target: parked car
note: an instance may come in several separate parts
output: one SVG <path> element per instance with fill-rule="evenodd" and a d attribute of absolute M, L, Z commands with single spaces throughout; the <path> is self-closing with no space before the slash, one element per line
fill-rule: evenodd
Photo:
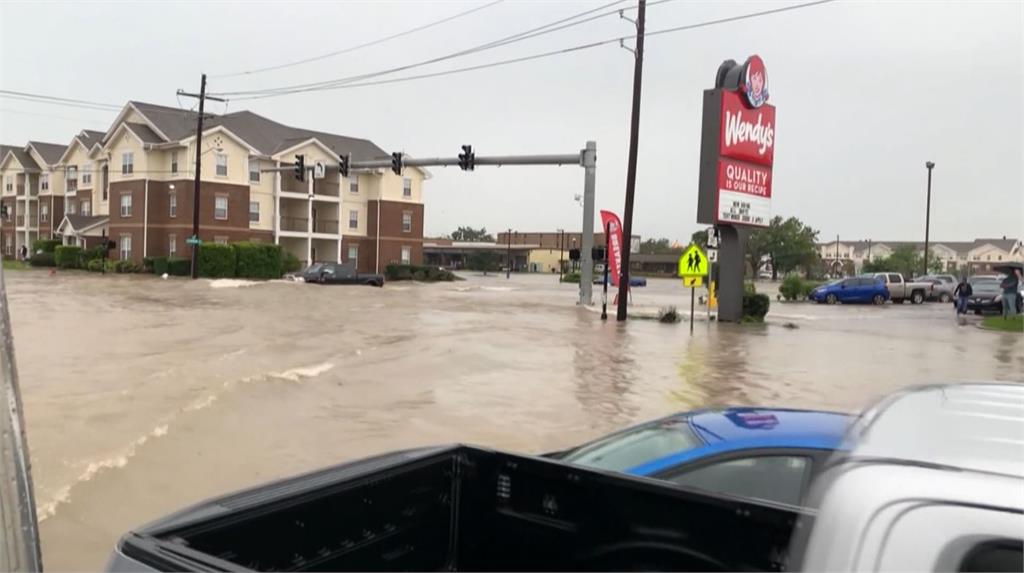
<path fill-rule="evenodd" d="M 322 263 L 315 263 L 306 268 L 299 276 L 307 283 L 328 284 L 352 284 L 382 287 L 385 281 L 383 275 L 367 273 L 358 273 L 354 263 L 339 263 L 326 262 Z"/>
<path fill-rule="evenodd" d="M 799 505 L 811 480 L 822 468 L 827 457 L 841 445 L 845 431 L 855 418 L 842 413 L 786 409 L 738 407 L 718 410 L 702 410 L 680 413 L 625 429 L 570 450 L 549 455 L 568 463 L 667 481 L 677 485 L 795 505 Z"/>
<path fill-rule="evenodd" d="M 972 311 L 978 315 L 988 312 L 1001 313 L 1002 309 L 1002 288 L 1000 287 L 1001 279 L 999 276 L 989 275 L 976 275 L 969 278 L 968 281 L 972 288 L 972 295 L 968 298 L 967 310 Z"/>
<path fill-rule="evenodd" d="M 957 284 L 957 280 L 946 280 L 953 279 L 952 275 L 927 275 L 919 277 L 913 279 L 913 282 L 932 283 L 932 289 L 927 300 L 938 301 L 944 303 L 952 301 L 954 292 Z"/>
<path fill-rule="evenodd" d="M 882 304 L 890 298 L 890 293 L 882 281 L 878 279 L 866 277 L 856 277 L 837 280 L 814 288 L 808 295 L 809 299 L 819 303 L 834 304 L 838 302 L 847 303 L 865 303 Z"/>
<path fill-rule="evenodd" d="M 906 280 L 901 273 L 882 272 L 865 275 L 865 277 L 873 278 L 882 280 L 889 292 L 891 299 L 894 303 L 899 304 L 909 299 L 913 304 L 921 304 L 930 296 L 933 286 L 932 282 L 914 282 Z"/>
<path fill-rule="evenodd" d="M 647 279 L 644 277 L 639 277 L 631 276 L 629 280 L 631 287 L 647 287 Z M 598 285 L 603 285 L 604 281 L 604 277 L 603 272 L 598 275 L 595 270 L 595 275 L 592 283 Z M 609 286 L 611 286 L 611 277 L 609 277 Z"/>

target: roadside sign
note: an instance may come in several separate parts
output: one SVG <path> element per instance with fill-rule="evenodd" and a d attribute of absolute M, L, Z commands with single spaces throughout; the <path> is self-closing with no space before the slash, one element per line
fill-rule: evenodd
<path fill-rule="evenodd" d="M 678 263 L 678 276 L 682 277 L 697 276 L 704 276 L 708 274 L 708 261 L 705 255 L 697 245 L 691 245 L 680 257 Z"/>
<path fill-rule="evenodd" d="M 702 277 L 698 276 L 687 276 L 683 278 L 683 283 L 685 287 L 689 287 L 694 288 L 702 286 L 703 281 Z"/>
<path fill-rule="evenodd" d="M 325 178 L 326 172 L 326 163 L 323 161 L 316 161 L 314 165 L 314 177 L 317 179 L 321 179 Z"/>
<path fill-rule="evenodd" d="M 707 254 L 708 254 L 708 262 L 710 263 L 714 263 L 718 261 L 718 251 L 717 249 L 711 250 L 710 248 Z"/>
<path fill-rule="evenodd" d="M 188 237 L 184 242 L 188 245 L 201 245 L 202 243 L 201 239 L 193 236 L 192 237 Z"/>

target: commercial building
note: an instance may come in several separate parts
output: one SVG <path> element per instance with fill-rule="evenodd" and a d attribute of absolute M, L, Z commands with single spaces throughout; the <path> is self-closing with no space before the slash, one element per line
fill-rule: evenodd
<path fill-rule="evenodd" d="M 430 173 L 420 168 L 407 168 L 400 177 L 389 170 L 356 170 L 342 178 L 337 168 L 339 155 L 351 154 L 354 161 L 385 158 L 390 155 L 368 140 L 287 126 L 246 110 L 205 118 L 202 143 L 199 203 L 200 239 L 205 242 L 267 241 L 277 243 L 303 261 L 356 261 L 361 272 L 381 271 L 389 262 L 421 263 L 424 209 L 422 187 Z M 22 149 L 8 149 L 0 163 L 6 205 L 9 175 L 15 204 L 13 249 L 7 256 L 38 236 L 58 236 L 66 244 L 90 246 L 108 237 L 116 243 L 115 258 L 140 262 L 145 257 L 190 255 L 186 240 L 192 235 L 197 115 L 189 110 L 129 101 L 106 132 L 80 131 L 68 145 L 30 144 Z M 21 212 L 30 222 L 34 201 L 17 201 L 22 180 L 29 198 L 41 193 L 44 182 L 53 201 L 47 216 L 52 226 L 34 232 L 16 225 Z M 307 167 L 323 161 L 327 166 L 325 178 L 297 180 L 291 171 L 270 171 L 290 168 L 298 154 L 304 156 Z M 7 228 L 0 229 L 6 241 Z"/>
<path fill-rule="evenodd" d="M 953 241 L 935 241 L 929 243 L 929 258 L 938 260 L 942 263 L 944 273 L 958 273 L 965 270 L 970 274 L 989 272 L 1001 262 L 1024 262 L 1024 250 L 1021 240 L 1004 237 L 995 239 L 983 238 L 963 242 Z M 843 268 L 852 264 L 855 271 L 859 273 L 865 262 L 888 258 L 897 248 L 910 246 L 922 257 L 924 253 L 924 242 L 890 241 L 833 241 L 817 244 L 818 253 L 824 262 L 831 268 Z"/>

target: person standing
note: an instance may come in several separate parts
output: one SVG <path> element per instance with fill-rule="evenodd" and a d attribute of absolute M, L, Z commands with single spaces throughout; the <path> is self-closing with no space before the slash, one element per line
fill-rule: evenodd
<path fill-rule="evenodd" d="M 956 301 L 956 312 L 958 316 L 967 313 L 967 305 L 969 297 L 973 294 L 973 290 L 965 275 L 963 275 L 959 283 L 955 289 L 953 295 Z"/>
<path fill-rule="evenodd" d="M 1002 298 L 1002 316 L 1005 319 L 1015 316 L 1017 312 L 1016 305 L 1016 300 L 1020 283 L 1019 270 L 1013 269 L 1011 273 L 1002 281 L 1000 285 L 1003 293 Z"/>

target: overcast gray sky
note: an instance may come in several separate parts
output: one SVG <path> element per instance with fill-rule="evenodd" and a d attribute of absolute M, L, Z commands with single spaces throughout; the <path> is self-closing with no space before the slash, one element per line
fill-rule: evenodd
<path fill-rule="evenodd" d="M 778 111 L 773 192 L 774 214 L 799 217 L 821 231 L 821 238 L 923 240 L 927 159 L 934 162 L 931 237 L 952 240 L 1024 234 L 1023 2 L 838 2 L 647 39 L 634 232 L 684 241 L 699 227 L 695 222 L 701 96 L 722 60 L 760 54 L 766 63 L 771 94 Z M 0 3 L 0 89 L 120 104 L 131 99 L 176 106 L 175 89 L 197 90 L 201 71 L 213 76 L 298 60 L 384 37 L 487 2 L 416 2 L 254 3 L 162 2 L 98 3 Z M 629 51 L 609 45 L 555 57 L 426 80 L 228 103 L 228 112 L 247 108 L 283 123 L 371 139 L 383 148 L 420 156 L 455 155 L 461 144 L 472 143 L 479 154 L 574 153 L 590 138 L 598 142 L 598 207 L 623 212 L 633 60 Z M 582 192 L 583 174 L 578 167 L 502 167 L 467 172 L 436 168 L 425 193 L 427 234 L 446 234 L 459 225 L 527 231 L 581 228 L 581 210 L 573 196 Z M 209 79 L 212 92 L 312 82 L 375 71 L 471 47 L 607 3 L 506 0 L 471 15 L 396 40 L 321 61 L 251 76 Z M 65 143 L 81 128 L 106 129 L 116 114 L 0 98 L 0 143 L 21 145 L 29 139 Z M 416 70 L 421 73 L 528 55 L 631 33 L 629 22 L 611 16 L 544 36 Z M 781 2 L 698 2 L 675 0 L 648 7 L 648 31 L 793 4 Z"/>

